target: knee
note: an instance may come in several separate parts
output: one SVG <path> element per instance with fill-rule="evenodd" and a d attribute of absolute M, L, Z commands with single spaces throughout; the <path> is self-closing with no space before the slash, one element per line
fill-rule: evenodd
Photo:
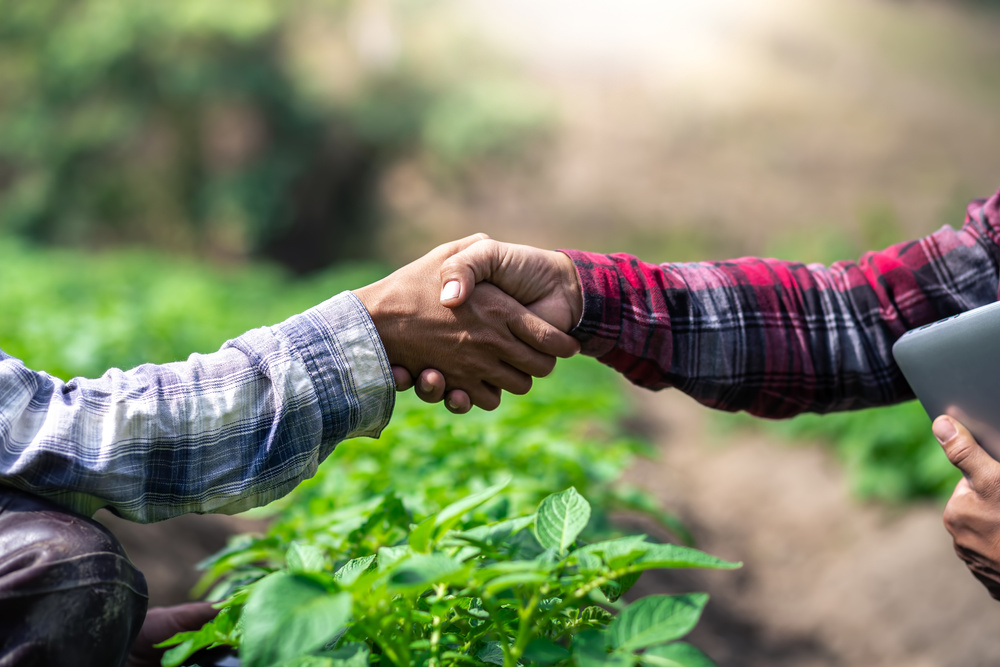
<path fill-rule="evenodd" d="M 5 502 L 0 510 L 0 626 L 6 630 L 0 634 L 0 654 L 19 651 L 34 656 L 23 663 L 79 665 L 119 664 L 142 623 L 146 607 L 147 591 L 144 577 L 131 563 L 116 538 L 105 528 L 93 520 L 62 510 L 46 501 L 22 494 L 5 493 Z M 68 659 L 61 646 L 81 657 L 89 654 L 96 662 L 84 662 L 79 658 Z"/>
<path fill-rule="evenodd" d="M 115 538 L 104 528 L 95 522 L 80 516 L 53 509 L 34 508 L 26 511 L 4 512 L 0 517 L 0 552 L 8 558 L 15 557 L 19 567 L 56 563 L 71 559 L 105 554 L 125 557 L 124 551 Z"/>

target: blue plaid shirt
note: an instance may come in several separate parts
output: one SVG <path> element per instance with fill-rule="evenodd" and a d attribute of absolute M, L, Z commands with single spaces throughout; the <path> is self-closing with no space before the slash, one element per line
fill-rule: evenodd
<path fill-rule="evenodd" d="M 66 382 L 29 368 L 0 350 L 0 482 L 49 498 L 87 516 L 104 506 L 133 521 L 150 522 L 189 512 L 235 513 L 265 504 L 285 494 L 310 475 L 341 439 L 356 436 L 377 436 L 388 421 L 394 405 L 395 394 L 390 365 L 368 312 L 349 291 L 274 326 L 253 330 L 225 344 L 217 353 L 191 356 L 187 361 L 160 365 L 146 364 L 128 371 L 112 369 L 98 379 L 77 378 Z"/>

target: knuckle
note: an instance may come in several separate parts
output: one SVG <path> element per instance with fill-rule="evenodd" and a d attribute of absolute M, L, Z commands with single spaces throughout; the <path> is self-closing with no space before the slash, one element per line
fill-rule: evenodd
<path fill-rule="evenodd" d="M 946 507 L 943 516 L 943 522 L 946 529 L 953 536 L 961 531 L 965 526 L 965 521 L 964 514 L 954 503 L 949 503 Z"/>
<path fill-rule="evenodd" d="M 946 456 L 953 465 L 959 468 L 963 468 L 963 465 L 973 456 L 975 449 L 973 445 L 965 438 L 955 438 L 945 449 Z"/>
<path fill-rule="evenodd" d="M 995 470 L 992 469 L 988 472 L 979 474 L 972 485 L 976 493 L 985 499 L 990 500 L 1000 499 L 1000 474 Z"/>

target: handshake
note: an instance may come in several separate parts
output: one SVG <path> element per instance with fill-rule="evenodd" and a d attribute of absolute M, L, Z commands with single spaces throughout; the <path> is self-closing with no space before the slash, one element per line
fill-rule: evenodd
<path fill-rule="evenodd" d="M 522 395 L 530 389 L 533 378 L 550 374 L 558 357 L 571 357 L 581 349 L 578 342 L 566 333 L 580 321 L 583 305 L 579 280 L 573 261 L 563 253 L 494 241 L 483 233 L 442 245 L 376 283 L 353 291 L 370 315 L 387 353 L 398 391 L 414 387 L 420 398 L 431 403 L 444 400 L 449 411 L 465 414 L 473 405 L 490 411 L 499 405 L 502 390 Z"/>

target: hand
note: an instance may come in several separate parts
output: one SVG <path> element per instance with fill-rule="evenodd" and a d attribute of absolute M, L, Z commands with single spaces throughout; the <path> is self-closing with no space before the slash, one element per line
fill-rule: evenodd
<path fill-rule="evenodd" d="M 446 380 L 441 372 L 435 369 L 425 369 L 420 373 L 418 382 L 415 391 L 420 399 L 429 403 L 436 403 L 445 398 Z M 454 389 L 449 392 L 445 403 L 448 410 L 456 414 L 464 414 L 471 410 L 471 400 L 465 391 L 458 389 Z M 414 381 L 407 369 L 393 365 L 392 369 L 397 391 L 405 391 L 414 386 Z"/>
<path fill-rule="evenodd" d="M 556 357 L 572 356 L 580 348 L 575 340 L 530 311 L 493 286 L 485 286 L 458 308 L 445 308 L 439 302 L 439 278 L 442 261 L 484 239 L 486 235 L 475 235 L 437 248 L 382 280 L 354 292 L 370 314 L 392 364 L 406 370 L 410 377 L 423 369 L 437 368 L 447 381 L 446 390 L 464 390 L 472 404 L 491 410 L 499 405 L 501 389 L 523 394 L 530 389 L 532 376 L 542 377 L 552 371 Z M 401 373 L 394 371 L 397 380 L 407 381 Z"/>
<path fill-rule="evenodd" d="M 485 238 L 454 255 L 443 263 L 440 271 L 442 285 L 441 304 L 451 308 L 458 307 L 470 297 L 479 281 L 489 281 L 525 305 L 533 312 L 563 331 L 568 331 L 578 323 L 582 312 L 582 292 L 575 266 L 568 256 L 556 251 L 546 251 L 529 246 L 503 243 Z M 417 381 L 417 394 L 427 402 L 439 402 L 445 393 L 442 375 L 434 369 L 424 370 Z M 451 412 L 460 413 L 468 411 L 469 399 L 462 391 L 448 391 L 446 405 Z M 412 378 L 405 377 L 406 388 L 412 385 Z"/>
<path fill-rule="evenodd" d="M 972 573 L 987 589 L 992 597 L 1000 600 L 1000 462 L 992 458 L 976 441 L 965 427 L 951 416 L 940 416 L 933 422 L 933 430 L 951 463 L 961 470 L 964 477 L 958 484 L 945 509 L 944 522 L 949 533 L 953 536 L 956 553 L 965 562 Z"/>
<path fill-rule="evenodd" d="M 557 251 L 548 251 L 524 245 L 510 244 L 485 239 L 462 250 L 443 262 L 440 272 L 441 284 L 441 304 L 451 308 L 459 306 L 469 298 L 478 282 L 487 281 L 495 285 L 549 323 L 568 333 L 579 321 L 583 307 L 581 286 L 574 264 L 568 256 Z"/>
<path fill-rule="evenodd" d="M 219 613 L 210 602 L 197 602 L 169 607 L 152 608 L 148 611 L 142 627 L 133 645 L 126 663 L 127 667 L 159 667 L 163 655 L 166 649 L 157 649 L 153 647 L 180 632 L 198 630 Z"/>

